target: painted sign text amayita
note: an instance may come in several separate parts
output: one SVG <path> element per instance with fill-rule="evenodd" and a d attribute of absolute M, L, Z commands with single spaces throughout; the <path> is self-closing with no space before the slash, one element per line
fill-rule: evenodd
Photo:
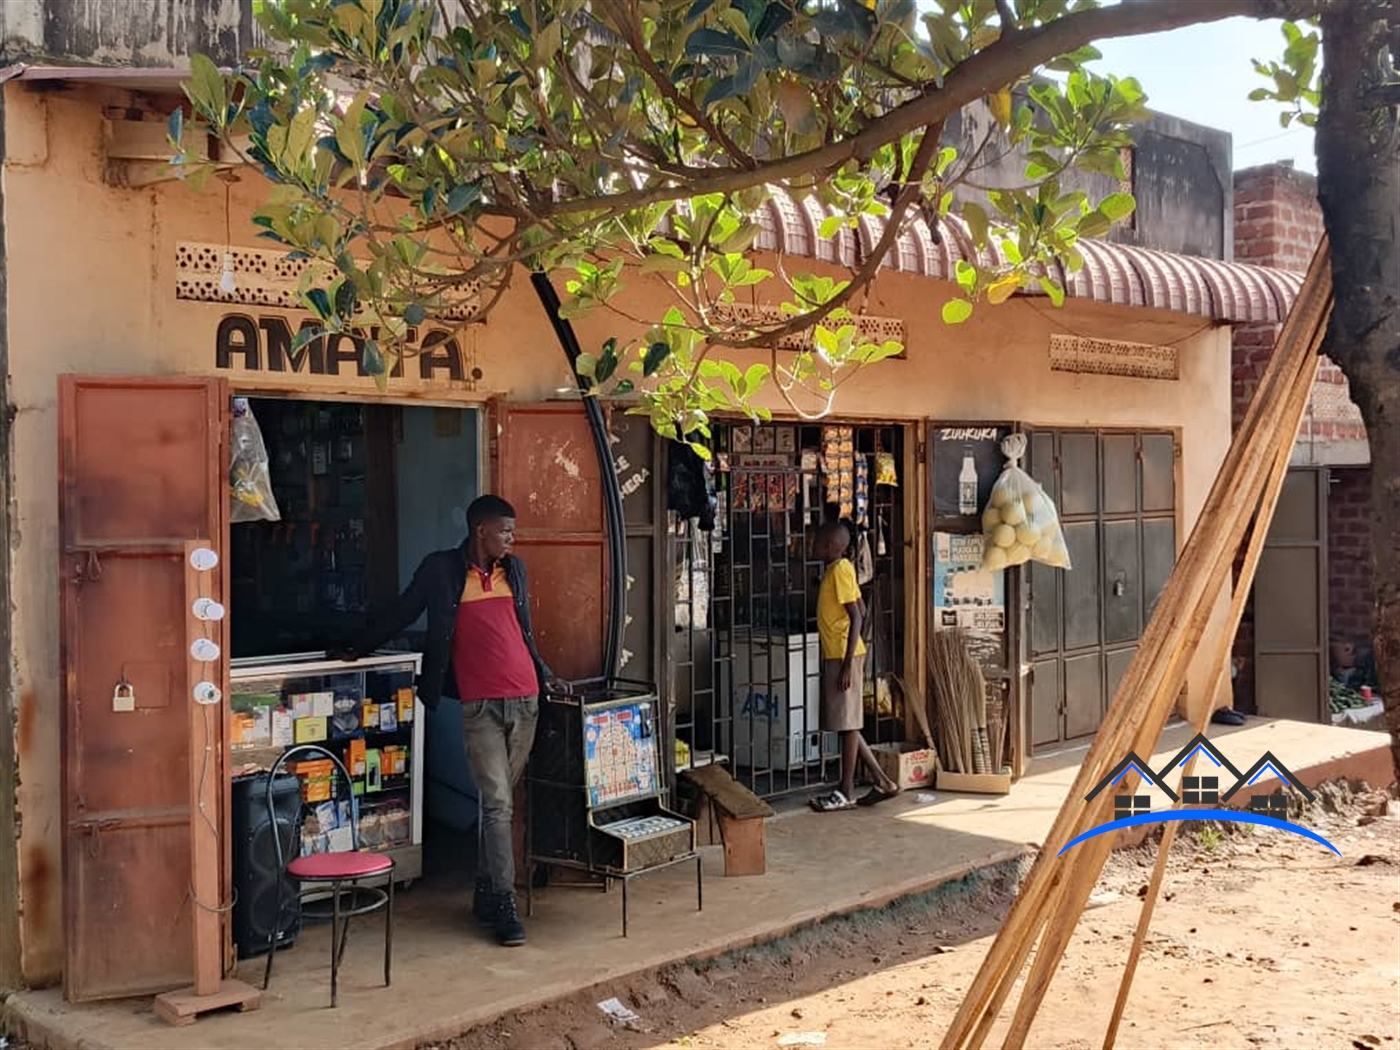
<path fill-rule="evenodd" d="M 293 350 L 294 332 L 291 319 L 278 315 L 253 316 L 233 312 L 220 318 L 215 341 L 215 362 L 217 369 L 276 373 L 283 372 L 306 373 L 318 376 L 369 376 L 363 365 L 363 338 L 378 338 L 378 329 L 322 335 Z M 397 360 L 391 374 L 399 379 L 412 369 L 422 381 L 447 380 L 470 383 L 481 376 L 471 367 L 460 343 L 449 330 L 436 328 L 423 331 L 410 327 L 406 342 L 418 352 Z M 316 328 L 320 322 L 308 317 L 300 322 L 299 329 Z"/>

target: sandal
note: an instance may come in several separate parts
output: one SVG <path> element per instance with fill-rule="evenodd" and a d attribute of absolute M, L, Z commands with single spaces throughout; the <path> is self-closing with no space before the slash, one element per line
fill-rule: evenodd
<path fill-rule="evenodd" d="M 877 785 L 856 801 L 856 805 L 863 807 L 873 806 L 892 798 L 899 794 L 899 789 L 888 791 L 881 788 Z"/>
<path fill-rule="evenodd" d="M 835 790 L 828 795 L 810 800 L 811 807 L 818 812 L 831 812 L 855 808 L 856 803 L 847 798 L 840 790 Z"/>

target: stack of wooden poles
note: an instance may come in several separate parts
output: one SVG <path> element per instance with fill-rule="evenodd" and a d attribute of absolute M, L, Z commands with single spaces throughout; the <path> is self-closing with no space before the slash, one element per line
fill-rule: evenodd
<path fill-rule="evenodd" d="M 1027 1047 L 1030 1028 L 1114 842 L 1111 834 L 1088 839 L 1061 857 L 1060 850 L 1081 833 L 1109 821 L 1113 792 L 1101 792 L 1090 804 L 1084 797 L 1129 751 L 1150 757 L 1184 686 L 1194 658 L 1210 659 L 1212 692 L 1201 699 L 1197 730 L 1204 730 L 1212 702 L 1227 680 L 1230 649 L 1252 582 L 1300 424 L 1306 411 L 1332 303 L 1330 250 L 1323 239 L 1246 415 L 1189 539 L 1159 599 L 1155 612 L 1066 800 L 1030 872 L 941 1044 L 945 1048 L 980 1048 L 985 1043 L 1035 948 L 1035 956 L 1004 1037 L 1004 1048 Z M 1164 870 L 1174 825 L 1168 823 L 1104 1046 L 1113 1046 Z M 1242 549 L 1244 557 L 1228 615 L 1213 652 L 1197 653 Z"/>

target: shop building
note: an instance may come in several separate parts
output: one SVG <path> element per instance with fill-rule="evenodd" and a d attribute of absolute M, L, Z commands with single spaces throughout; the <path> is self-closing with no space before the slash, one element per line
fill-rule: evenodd
<path fill-rule="evenodd" d="M 929 632 L 967 607 L 986 636 L 989 677 L 1000 696 L 1008 765 L 1093 734 L 1230 443 L 1230 325 L 1278 322 L 1300 283 L 1295 275 L 1121 244 L 1089 244 L 1062 310 L 1034 297 L 981 311 L 960 329 L 938 321 L 964 248 L 961 230 L 913 228 L 866 301 L 859 323 L 904 341 L 907 352 L 843 385 L 835 415 L 812 425 L 793 418 L 778 401 L 776 425 L 755 429 L 733 420 L 718 428 L 720 515 L 715 532 L 700 532 L 668 511 L 668 457 L 642 421 L 611 414 L 613 462 L 604 469 L 550 320 L 525 274 L 487 320 L 460 336 L 430 321 L 415 334 L 422 352 L 399 369 L 383 394 L 362 371 L 353 337 L 329 337 L 293 354 L 290 337 L 308 320 L 294 303 L 295 270 L 277 253 L 254 247 L 248 219 L 264 187 L 251 171 L 199 193 L 155 176 L 138 145 L 178 97 L 178 74 L 157 70 L 12 69 L 3 89 L 12 686 L 0 713 L 15 716 L 21 978 L 32 985 L 66 981 L 88 994 L 147 991 L 122 963 L 180 940 L 190 910 L 176 862 L 188 824 L 187 700 L 172 665 L 183 615 L 173 544 L 206 539 L 223 556 L 224 642 L 234 659 L 324 649 L 395 591 L 424 551 L 459 540 L 470 499 L 492 489 L 519 509 L 519 552 L 530 566 L 539 641 L 557 674 L 585 678 L 601 669 L 614 602 L 606 499 L 606 471 L 617 474 L 626 542 L 620 673 L 658 683 L 669 762 L 675 768 L 720 754 L 760 795 L 780 795 L 817 786 L 835 770 L 804 702 L 810 675 L 808 605 L 816 595 L 804 537 L 849 472 L 851 514 L 867 525 L 875 616 L 868 730 L 883 741 L 911 739 L 910 712 L 902 683 L 922 683 Z M 1062 515 L 1075 569 L 1008 573 L 985 591 L 951 584 L 960 538 L 976 531 L 957 494 L 966 463 L 977 477 L 979 503 L 1001 465 L 997 439 L 1020 428 L 1030 435 L 1029 470 L 1046 486 Z M 228 417 L 233 397 L 247 398 L 270 450 L 280 522 L 230 523 Z M 772 203 L 758 250 L 809 258 L 836 274 L 873 225 L 828 242 L 817 237 L 821 214 L 784 198 Z M 627 338 L 626 322 L 598 314 L 574 325 L 583 347 Z M 238 767 L 235 736 L 245 730 L 224 710 L 215 773 L 224 784 Z M 424 795 L 460 787 L 446 773 L 432 784 L 433 727 L 409 744 L 413 761 L 428 758 Z M 628 291 L 627 311 L 637 317 L 661 312 L 665 289 L 642 281 Z M 1182 713 L 1225 702 L 1194 680 Z M 220 290 L 227 251 L 234 259 L 234 292 Z M 143 878 L 158 861 L 169 875 L 155 886 Z"/>

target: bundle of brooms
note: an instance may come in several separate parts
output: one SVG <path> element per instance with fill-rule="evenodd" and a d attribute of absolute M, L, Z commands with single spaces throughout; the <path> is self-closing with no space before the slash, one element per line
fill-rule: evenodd
<path fill-rule="evenodd" d="M 986 686 L 982 671 L 972 655 L 965 632 L 959 628 L 931 631 L 929 646 L 929 668 L 938 746 L 943 769 L 960 773 L 989 773 L 1001 767 L 993 764 L 987 729 Z"/>

